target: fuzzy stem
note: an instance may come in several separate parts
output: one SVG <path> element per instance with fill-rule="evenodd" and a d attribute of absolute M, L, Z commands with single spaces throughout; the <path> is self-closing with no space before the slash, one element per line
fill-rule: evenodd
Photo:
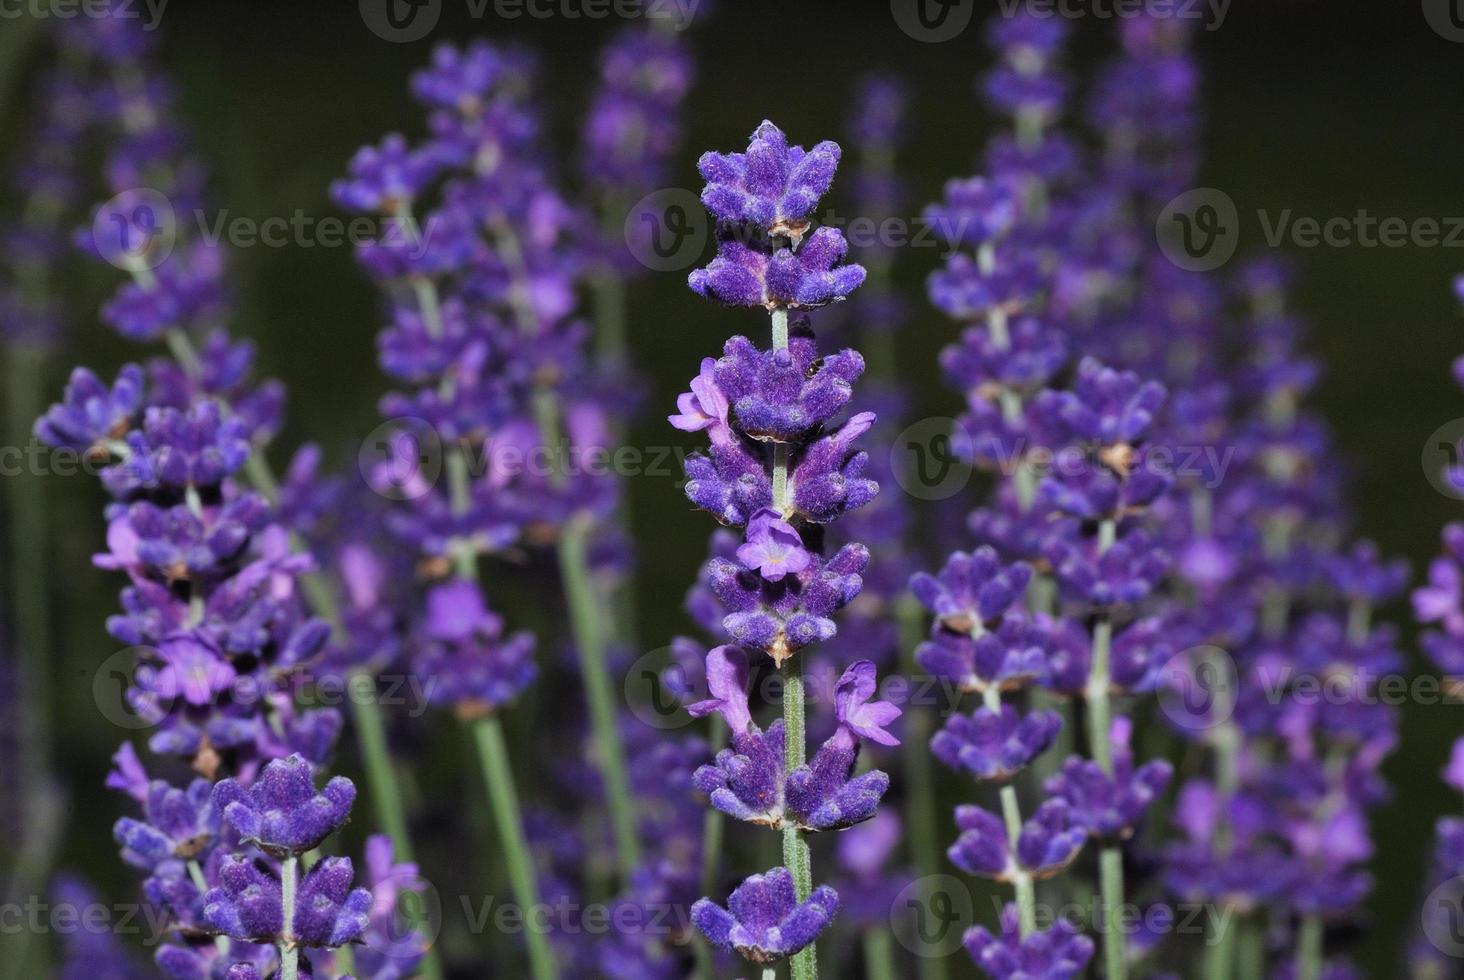
<path fill-rule="evenodd" d="M 535 980 L 552 980 L 558 975 L 557 966 L 544 929 L 537 927 L 534 920 L 541 907 L 537 883 L 522 825 L 522 817 L 501 725 L 496 715 L 476 721 L 473 728 L 485 780 L 501 841 L 501 853 L 507 864 L 511 884 L 523 914 L 532 975 Z"/>
<path fill-rule="evenodd" d="M 795 655 L 784 664 L 785 771 L 791 772 L 805 763 L 805 694 L 802 676 L 802 658 Z M 812 893 L 812 875 L 810 850 L 797 827 L 788 822 L 783 829 L 783 860 L 793 874 L 797 898 L 801 903 Z M 791 959 L 792 980 L 816 980 L 818 975 L 816 944 L 810 944 Z"/>
<path fill-rule="evenodd" d="M 789 509 L 788 492 L 788 447 L 785 443 L 777 442 L 773 444 L 773 464 L 771 476 L 771 488 L 773 508 L 781 517 L 787 518 Z M 772 351 L 785 351 L 788 346 L 788 329 L 789 312 L 783 308 L 777 308 L 771 312 L 771 331 Z"/>
<path fill-rule="evenodd" d="M 777 971 L 775 966 L 765 966 L 761 973 L 762 980 L 776 980 L 777 976 Z"/>
<path fill-rule="evenodd" d="M 1321 918 L 1313 913 L 1303 918 L 1298 938 L 1295 965 L 1295 973 L 1297 980 L 1320 980 L 1323 960 L 1323 928 Z"/>
<path fill-rule="evenodd" d="M 1001 787 L 999 793 L 1007 836 L 1012 870 L 1011 875 L 1019 916 L 1019 926 L 1022 936 L 1028 936 L 1036 930 L 1036 905 L 1034 883 L 1030 874 L 1018 864 L 1016 856 L 1022 825 L 1020 807 L 1015 787 L 1009 782 Z M 1002 705 L 1000 693 L 995 687 L 987 687 L 983 693 L 985 707 L 991 711 L 999 713 Z"/>
<path fill-rule="evenodd" d="M 802 658 L 795 655 L 784 662 L 784 706 L 785 768 L 789 773 L 805 763 L 805 694 L 802 673 Z M 793 875 L 798 901 L 804 901 L 812 892 L 811 856 L 808 845 L 797 828 L 789 824 L 783 830 L 783 858 Z M 786 447 L 775 443 L 772 477 L 773 508 L 781 513 L 787 513 L 788 456 Z M 791 969 L 794 980 L 817 980 L 816 944 L 811 944 L 792 958 Z M 788 345 L 788 310 L 778 307 L 771 314 L 772 350 L 786 350 Z"/>
<path fill-rule="evenodd" d="M 1100 614 L 1093 627 L 1091 671 L 1086 691 L 1088 714 L 1090 751 L 1103 772 L 1110 777 L 1115 774 L 1110 737 L 1111 719 L 1110 662 L 1113 628 L 1111 617 L 1105 612 Z M 1122 980 L 1127 976 L 1126 943 L 1119 919 L 1124 903 L 1124 885 L 1121 847 L 1114 842 L 1104 846 L 1100 853 L 1100 884 L 1103 913 L 1103 946 L 1106 980 Z M 1112 547 L 1117 533 L 1117 524 L 1112 518 L 1101 521 L 1098 531 L 1098 547 L 1100 554 Z"/>
<path fill-rule="evenodd" d="M 593 525 L 589 514 L 574 516 L 558 538 L 558 559 L 571 621 L 574 643 L 580 658 L 602 778 L 605 782 L 618 861 L 623 880 L 627 882 L 640 860 L 639 840 L 623 747 L 616 719 L 616 701 L 607 661 L 605 632 L 611 618 L 601 606 L 589 569 L 588 540 Z M 520 241 L 510 225 L 500 218 L 490 221 L 495 242 L 513 277 L 511 300 L 521 330 L 536 335 L 542 326 L 530 299 L 528 270 Z M 533 409 L 540 439 L 548 449 L 558 446 L 562 439 L 560 407 L 555 389 L 544 383 L 535 391 Z M 553 482 L 562 483 L 565 475 L 557 466 L 551 476 Z"/>
<path fill-rule="evenodd" d="M 299 970 L 299 952 L 293 937 L 293 920 L 295 909 L 297 875 L 299 858 L 293 854 L 283 860 L 281 869 L 283 933 L 279 945 L 281 980 L 298 980 Z"/>
<path fill-rule="evenodd" d="M 641 859 L 634 801 L 630 788 L 623 748 L 616 722 L 616 701 L 606 655 L 605 617 L 591 580 L 588 551 L 590 522 L 586 515 L 574 517 L 561 536 L 558 550 L 560 566 L 577 646 L 579 651 L 602 776 L 605 780 L 617 853 L 623 880 L 627 882 Z"/>

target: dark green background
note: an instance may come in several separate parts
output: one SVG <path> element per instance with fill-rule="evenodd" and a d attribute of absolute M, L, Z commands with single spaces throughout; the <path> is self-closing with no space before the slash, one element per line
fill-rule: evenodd
<path fill-rule="evenodd" d="M 1431 33 L 1415 0 L 1327 3 L 1236 0 L 1221 28 L 1198 38 L 1207 122 L 1202 182 L 1230 193 L 1242 212 L 1242 250 L 1264 250 L 1255 209 L 1325 218 L 1357 211 L 1408 218 L 1464 216 L 1464 49 Z M 437 40 L 478 36 L 527 42 L 543 54 L 544 101 L 566 166 L 592 86 L 594 53 L 617 22 L 469 19 L 462 0 L 447 0 L 442 26 L 426 42 L 387 44 L 364 28 L 353 3 L 173 0 L 165 15 L 162 59 L 181 92 L 181 108 L 214 172 L 214 202 L 237 216 L 335 215 L 325 191 L 356 147 L 394 129 L 420 135 L 423 119 L 406 93 L 406 80 Z M 1443 522 L 1464 512 L 1425 481 L 1419 454 L 1430 431 L 1464 411 L 1447 366 L 1464 345 L 1449 279 L 1464 267 L 1464 251 L 1448 248 L 1322 248 L 1291 251 L 1303 275 L 1293 301 L 1311 323 L 1308 345 L 1326 364 L 1318 400 L 1351 467 L 1358 530 L 1423 570 Z M 948 177 L 972 173 L 991 125 L 972 84 L 991 59 L 977 29 L 937 46 L 902 35 L 882 1 L 831 4 L 722 0 L 716 18 L 693 32 L 701 77 L 691 97 L 677 183 L 695 188 L 693 161 L 703 148 L 735 149 L 758 120 L 770 116 L 801 143 L 842 136 L 853 78 L 874 67 L 902 72 L 914 92 L 912 138 L 900 164 L 915 214 Z M 278 446 L 315 438 L 351 467 L 346 447 L 376 425 L 375 401 L 385 385 L 374 363 L 375 302 L 347 249 L 255 248 L 237 252 L 238 333 L 258 341 L 262 370 L 288 382 L 291 421 Z M 1389 765 L 1397 800 L 1379 815 L 1375 935 L 1364 947 L 1373 975 L 1390 976 L 1413 913 L 1432 820 L 1461 802 L 1436 780 L 1451 738 L 1461 732 L 1457 707 L 1411 706 L 1405 711 L 1405 740 Z M 629 436 L 638 445 L 680 444 L 659 420 L 698 362 L 747 322 L 694 299 L 678 273 L 650 275 L 631 288 L 631 331 L 638 364 L 651 380 L 647 417 Z M 85 562 L 100 541 L 100 492 L 88 479 L 52 480 L 56 544 L 35 566 L 60 582 L 58 676 L 75 676 L 111 648 L 101 629 L 117 584 Z M 679 601 L 701 558 L 709 522 L 683 503 L 673 480 L 644 478 L 631 483 L 632 516 L 642 534 L 640 620 L 650 646 L 685 628 Z M 116 733 L 97 719 L 86 683 L 63 683 L 58 737 L 74 812 L 65 859 L 123 887 L 107 831 L 119 802 L 99 786 Z M 938 258 L 929 250 L 903 254 L 897 274 L 915 301 L 913 320 L 898 340 L 904 376 L 915 381 L 919 415 L 949 414 L 956 398 L 934 382 L 934 356 L 954 328 L 922 300 L 919 283 Z M 130 352 L 84 313 L 53 367 L 57 387 L 67 366 L 80 361 L 109 371 Z M 1088 18 L 1078 24 L 1077 66 L 1081 75 L 1112 49 L 1112 24 Z M 4 148 L 23 136 L 13 118 L 0 131 Z M 837 182 L 830 203 L 847 214 L 852 202 Z"/>

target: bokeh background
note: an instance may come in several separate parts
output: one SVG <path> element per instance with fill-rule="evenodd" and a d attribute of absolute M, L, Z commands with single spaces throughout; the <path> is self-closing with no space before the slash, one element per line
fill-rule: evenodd
<path fill-rule="evenodd" d="M 1256 209 L 1326 218 L 1366 210 L 1377 216 L 1464 218 L 1464 47 L 1432 32 L 1416 0 L 1235 0 L 1218 29 L 1201 33 L 1195 47 L 1204 75 L 1204 183 L 1229 193 L 1242 213 L 1241 254 L 1266 251 Z M 531 44 L 543 60 L 542 92 L 565 173 L 571 175 L 579 123 L 593 91 L 595 53 L 620 21 L 472 17 L 464 0 L 446 0 L 439 28 L 419 43 L 388 43 L 368 30 L 354 4 L 284 0 L 173 0 L 164 13 L 162 57 L 211 172 L 214 204 L 240 217 L 337 216 L 326 190 L 356 148 L 391 129 L 420 134 L 423 119 L 407 96 L 406 79 L 438 41 L 483 36 Z M 1464 248 L 1288 248 L 1300 272 L 1293 303 L 1310 324 L 1308 346 L 1326 366 L 1317 402 L 1334 426 L 1351 472 L 1357 531 L 1422 572 L 1444 521 L 1464 516 L 1464 503 L 1442 496 L 1427 480 L 1419 458 L 1431 431 L 1464 413 L 1464 398 L 1449 380 L 1448 363 L 1464 349 L 1464 330 L 1449 280 L 1464 268 Z M 704 148 L 736 149 L 759 120 L 770 116 L 800 142 L 843 137 L 855 79 L 875 68 L 900 73 L 913 94 L 909 144 L 899 163 L 912 217 L 948 177 L 972 174 L 991 125 L 973 83 L 991 61 L 977 24 L 946 44 L 921 43 L 900 31 L 884 1 L 721 0 L 714 15 L 692 30 L 701 71 L 690 99 L 678 183 L 696 189 L 694 158 Z M 258 343 L 260 369 L 290 387 L 289 425 L 277 447 L 318 440 L 342 468 L 355 469 L 353 446 L 379 422 L 374 404 L 386 386 L 374 363 L 378 310 L 348 248 L 235 249 L 236 333 Z M 90 672 L 113 648 L 101 625 L 115 603 L 116 581 L 91 569 L 87 558 L 101 540 L 101 491 L 88 477 L 49 478 L 54 518 L 51 542 L 30 560 L 57 584 L 57 644 L 53 653 L 59 759 L 70 800 L 61 863 L 83 870 L 117 898 L 133 884 L 116 858 L 109 831 L 120 801 L 100 786 L 118 732 L 99 718 L 91 699 Z M 1405 711 L 1404 741 L 1387 768 L 1397 794 L 1378 819 L 1374 932 L 1358 950 L 1373 976 L 1393 976 L 1415 911 L 1433 819 L 1462 804 L 1436 777 L 1464 716 L 1460 707 L 1409 705 Z M 649 399 L 627 438 L 641 446 L 679 445 L 661 419 L 697 363 L 746 322 L 692 297 L 681 273 L 649 274 L 631 287 L 629 331 Z M 702 557 L 710 522 L 686 505 L 673 476 L 632 479 L 628 492 L 640 550 L 639 620 L 648 643 L 659 645 L 687 627 L 680 600 Z M 895 275 L 914 303 L 911 323 L 897 339 L 901 371 L 917 401 L 914 417 L 953 414 L 957 398 L 938 383 L 934 357 L 956 328 L 923 301 L 922 283 L 939 254 L 928 248 L 901 253 Z M 114 284 L 102 268 L 74 287 L 80 311 L 46 381 L 54 391 L 75 362 L 110 371 L 133 354 L 87 314 Z M 1074 73 L 1081 82 L 1113 50 L 1113 23 L 1088 16 L 1077 22 Z M 11 110 L 0 124 L 0 154 L 24 136 L 24 115 Z M 828 203 L 849 212 L 848 190 L 837 183 Z M 1406 609 L 1387 610 L 1411 639 Z"/>

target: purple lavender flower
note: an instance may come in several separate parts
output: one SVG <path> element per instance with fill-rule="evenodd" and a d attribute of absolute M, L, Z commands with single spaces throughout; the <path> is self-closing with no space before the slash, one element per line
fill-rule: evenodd
<path fill-rule="evenodd" d="M 535 641 L 532 634 L 522 631 L 506 636 L 502 619 L 488 610 L 480 589 L 473 583 L 459 579 L 434 587 L 427 595 L 427 615 L 423 627 L 418 669 L 433 681 L 428 697 L 435 704 L 452 707 L 463 718 L 479 717 L 514 701 L 537 677 L 537 667 L 533 660 Z"/>
<path fill-rule="evenodd" d="M 864 371 L 863 357 L 850 349 L 820 358 L 811 335 L 791 336 L 787 349 L 762 351 L 744 337 L 732 337 L 725 346 L 723 357 L 715 362 L 713 376 L 716 387 L 735 414 L 737 431 L 761 441 L 804 443 L 813 430 L 828 423 L 851 400 L 853 384 Z"/>
<path fill-rule="evenodd" d="M 766 233 L 785 236 L 797 242 L 807 225 L 807 219 L 832 182 L 842 152 L 837 144 L 825 140 L 806 152 L 801 146 L 790 146 L 783 131 L 766 119 L 752 134 L 746 153 L 705 153 L 698 162 L 698 171 L 708 181 L 701 198 L 709 211 L 722 222 L 751 225 Z"/>
<path fill-rule="evenodd" d="M 977 549 L 974 553 L 953 552 L 937 576 L 920 571 L 911 577 L 910 588 L 917 599 L 933 613 L 942 626 L 959 633 L 970 633 L 986 624 L 993 624 L 1020 602 L 1025 594 L 1032 575 L 1031 567 L 1024 563 L 1003 566 L 995 550 L 989 546 Z"/>
<path fill-rule="evenodd" d="M 285 935 L 300 945 L 320 947 L 340 947 L 358 938 L 368 925 L 373 896 L 365 889 L 351 887 L 355 876 L 350 860 L 331 856 L 318 862 L 301 880 L 290 925 L 286 931 L 280 879 L 254 861 L 243 857 L 228 857 L 218 872 L 220 885 L 205 896 L 205 918 L 212 927 L 234 939 L 255 942 L 275 942 Z"/>
<path fill-rule="evenodd" d="M 313 849 L 346 822 L 356 796 L 354 784 L 344 777 L 334 777 L 320 792 L 315 789 L 312 766 L 301 755 L 272 761 L 256 783 L 247 789 L 234 780 L 223 780 L 213 790 L 212 804 L 244 840 L 277 857 L 302 854 Z"/>
<path fill-rule="evenodd" d="M 804 548 L 802 540 L 795 529 L 769 508 L 764 508 L 754 514 L 748 524 L 746 542 L 737 550 L 737 557 L 745 568 L 757 571 L 764 581 L 779 582 L 788 574 L 796 575 L 808 568 L 814 557 Z"/>
<path fill-rule="evenodd" d="M 1050 930 L 1022 935 L 1019 929 L 1017 908 L 1009 903 L 1001 913 L 1001 934 L 995 935 L 979 925 L 966 932 L 963 945 L 979 967 L 995 980 L 1022 980 L 1027 977 L 1041 977 L 1062 980 L 1079 976 L 1086 967 L 1093 954 L 1093 943 L 1065 919 L 1059 919 Z"/>
<path fill-rule="evenodd" d="M 731 895 L 726 909 L 704 898 L 692 907 L 693 921 L 712 944 L 720 948 L 733 950 L 754 963 L 772 963 L 786 958 L 811 945 L 833 920 L 839 905 L 838 895 L 829 886 L 819 886 L 801 903 L 796 898 L 793 875 L 787 868 L 777 867 L 765 873 L 749 876 Z"/>
<path fill-rule="evenodd" d="M 1113 721 L 1112 748 L 1114 773 L 1110 776 L 1097 763 L 1076 757 L 1066 759 L 1060 772 L 1046 783 L 1045 789 L 1050 795 L 1067 803 L 1074 821 L 1098 839 L 1122 839 L 1130 834 L 1168 783 L 1173 769 L 1164 760 L 1154 760 L 1135 768 L 1128 746 L 1130 723 L 1123 717 Z"/>
<path fill-rule="evenodd" d="M 1021 872 L 1036 880 L 1059 874 L 1074 859 L 1087 839 L 1087 830 L 1073 823 L 1067 805 L 1060 800 L 1046 800 L 1020 829 L 1015 856 L 1011 852 L 1009 835 L 1002 819 L 980 807 L 965 805 L 957 807 L 955 817 L 960 836 L 947 852 L 952 862 L 967 873 L 1008 883 Z"/>
<path fill-rule="evenodd" d="M 220 812 L 212 803 L 213 785 L 206 780 L 196 779 L 183 791 L 162 780 L 154 780 L 148 785 L 144 803 L 145 821 L 122 817 L 114 826 L 114 835 L 123 848 L 123 857 L 129 864 L 150 871 L 167 860 L 194 860 L 213 840 L 220 831 Z"/>
<path fill-rule="evenodd" d="M 784 762 L 785 734 L 782 722 L 777 720 L 764 732 L 753 723 L 747 706 L 747 656 L 737 647 L 723 646 L 707 654 L 707 676 L 713 697 L 688 708 L 696 717 L 716 710 L 724 717 L 732 734 L 732 747 L 719 753 L 714 764 L 700 767 L 694 777 L 697 788 L 707 795 L 713 806 L 740 820 L 778 828 L 788 822 L 807 831 L 826 831 L 852 826 L 872 817 L 889 784 L 889 777 L 879 769 L 853 776 L 861 738 L 887 745 L 898 743 L 885 727 L 899 715 L 899 708 L 886 701 L 871 701 L 875 685 L 875 665 L 862 660 L 846 669 L 835 688 L 838 728 L 808 763 L 788 772 Z"/>
<path fill-rule="evenodd" d="M 606 47 L 600 59 L 601 85 L 586 116 L 583 135 L 585 177 L 603 193 L 624 196 L 655 188 L 664 182 L 668 159 L 680 146 L 682 128 L 676 113 L 692 82 L 693 66 L 683 43 L 674 33 L 633 27 L 620 33 Z"/>
<path fill-rule="evenodd" d="M 62 402 L 54 406 L 35 425 L 36 438 L 47 444 L 59 448 L 68 448 L 103 458 L 109 453 L 108 443 L 123 439 L 136 422 L 142 408 L 144 389 L 142 369 L 135 365 L 125 365 L 110 388 L 86 368 L 75 368 L 66 387 Z"/>
<path fill-rule="evenodd" d="M 954 714 L 931 740 L 931 751 L 944 763 L 954 769 L 970 771 L 978 780 L 1001 783 L 1009 780 L 1052 745 L 1062 724 L 1060 719 L 1054 712 L 1034 712 L 1023 716 L 1013 705 L 1002 705 L 998 710 L 982 706 L 970 715 Z"/>
<path fill-rule="evenodd" d="M 770 309 L 813 309 L 843 300 L 863 282 L 866 273 L 860 265 L 841 264 L 849 247 L 842 233 L 834 228 L 820 227 L 796 250 L 748 243 L 724 233 L 719 233 L 717 255 L 705 268 L 694 270 L 689 277 L 689 285 L 698 294 L 730 306 L 760 306 Z"/>

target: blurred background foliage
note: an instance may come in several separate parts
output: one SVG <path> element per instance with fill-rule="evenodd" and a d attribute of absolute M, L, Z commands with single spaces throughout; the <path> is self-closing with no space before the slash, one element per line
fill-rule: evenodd
<path fill-rule="evenodd" d="M 1256 209 L 1325 218 L 1357 212 L 1406 218 L 1464 216 L 1464 49 L 1431 33 L 1415 2 L 1388 0 L 1234 2 L 1220 28 L 1198 36 L 1207 126 L 1202 181 L 1231 195 L 1242 213 L 1241 254 L 1266 250 Z M 183 115 L 213 173 L 213 205 L 238 217 L 339 216 L 326 192 L 355 149 L 392 129 L 418 136 L 424 123 L 405 83 L 435 42 L 483 36 L 529 44 L 542 56 L 541 99 L 564 177 L 572 182 L 580 121 L 593 91 L 595 54 L 619 21 L 472 17 L 464 0 L 446 0 L 440 27 L 421 43 L 389 44 L 366 29 L 353 4 L 265 0 L 172 0 L 163 18 L 162 64 L 175 80 Z M 1464 268 L 1464 248 L 1321 248 L 1291 250 L 1300 274 L 1293 306 L 1310 322 L 1309 347 L 1326 365 L 1318 400 L 1351 467 L 1356 529 L 1423 572 L 1442 523 L 1464 512 L 1427 482 L 1419 458 L 1429 433 L 1464 410 L 1447 368 L 1464 344 L 1450 278 Z M 899 32 L 885 3 L 721 0 L 714 16 L 693 28 L 700 75 L 687 107 L 688 135 L 676 172 L 680 186 L 696 189 L 695 158 L 704 148 L 736 149 L 759 120 L 772 117 L 798 142 L 843 138 L 855 79 L 873 68 L 902 74 L 913 97 L 909 144 L 899 162 L 912 218 L 949 177 L 976 173 L 989 125 L 973 82 L 991 59 L 976 25 L 946 44 L 923 44 Z M 376 303 L 348 248 L 237 248 L 232 254 L 239 315 L 234 331 L 257 342 L 261 372 L 284 379 L 290 390 L 289 426 L 276 444 L 277 457 L 305 439 L 321 442 L 339 467 L 355 470 L 354 444 L 379 423 L 375 402 L 386 386 L 375 365 Z M 57 584 L 55 671 L 60 765 L 71 804 L 61 863 L 83 870 L 119 899 L 133 887 L 109 834 L 122 802 L 100 785 L 119 733 L 98 716 L 91 697 L 91 671 L 114 648 L 102 629 L 119 583 L 88 564 L 102 539 L 100 488 L 81 477 L 48 479 L 54 541 L 32 566 Z M 1359 954 L 1375 976 L 1393 975 L 1419 899 L 1417 889 L 1434 818 L 1461 805 L 1436 777 L 1463 716 L 1458 706 L 1407 706 L 1403 742 L 1387 768 L 1397 795 L 1379 815 L 1375 931 Z M 714 309 L 688 292 L 680 273 L 648 274 L 630 287 L 630 338 L 649 398 L 626 438 L 641 447 L 688 445 L 662 418 L 698 362 L 746 324 L 742 313 Z M 688 629 L 680 601 L 703 556 L 709 523 L 685 502 L 671 473 L 630 480 L 631 515 L 640 549 L 639 622 L 648 647 Z M 956 327 L 923 302 L 923 279 L 940 257 L 929 248 L 905 250 L 897 259 L 896 278 L 915 303 L 911 324 L 897 339 L 901 372 L 917 402 L 912 417 L 953 414 L 958 399 L 938 382 L 934 357 Z M 92 311 L 114 284 L 106 269 L 89 268 L 72 290 L 79 315 L 51 366 L 48 389 L 58 391 L 68 367 L 80 362 L 107 372 L 136 353 L 98 327 Z M 1073 72 L 1083 86 L 1115 43 L 1110 22 L 1087 17 L 1077 24 Z M 0 123 L 0 149 L 26 138 L 23 96 Z M 451 785 L 455 749 L 444 742 L 424 786 Z M 827 203 L 845 215 L 853 209 L 848 187 L 837 182 Z M 505 605 L 510 617 L 531 623 L 540 613 Z M 1411 638 L 1404 609 L 1389 610 Z"/>

